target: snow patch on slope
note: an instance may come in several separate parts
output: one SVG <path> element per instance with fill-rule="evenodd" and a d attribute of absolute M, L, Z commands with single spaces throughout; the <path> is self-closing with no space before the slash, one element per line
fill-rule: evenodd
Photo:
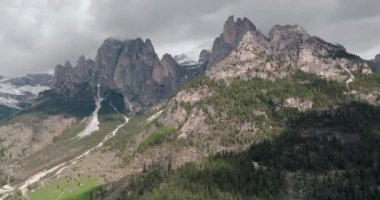
<path fill-rule="evenodd" d="M 178 64 L 183 65 L 196 65 L 199 63 L 196 61 L 192 60 L 184 54 L 180 54 L 182 55 L 175 55 L 173 58 Z"/>
<path fill-rule="evenodd" d="M 50 87 L 39 84 L 30 85 L 29 86 L 27 82 L 23 83 L 19 81 L 14 81 L 22 78 L 9 79 L 11 78 L 9 78 L 0 76 L 0 105 L 3 105 L 8 107 L 20 109 L 19 105 L 22 103 L 34 98 L 37 97 L 40 92 L 51 89 L 50 88 Z M 27 78 L 31 79 L 30 77 L 26 76 Z"/>

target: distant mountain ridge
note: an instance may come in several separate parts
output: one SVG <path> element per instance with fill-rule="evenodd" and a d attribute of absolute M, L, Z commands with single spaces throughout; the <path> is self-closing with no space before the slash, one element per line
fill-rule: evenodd
<path fill-rule="evenodd" d="M 7 107 L 20 108 L 24 106 L 22 104 L 26 103 L 30 100 L 38 96 L 39 93 L 45 90 L 48 90 L 53 87 L 54 81 L 54 76 L 47 74 L 30 74 L 20 77 L 12 78 L 0 77 L 0 104 Z"/>
<path fill-rule="evenodd" d="M 125 106 L 130 112 L 138 112 L 149 106 L 156 104 L 188 80 L 192 79 L 197 76 L 204 74 L 205 67 L 196 68 L 197 63 L 190 65 L 184 65 L 175 61 L 171 55 L 165 54 L 160 61 L 149 38 L 144 41 L 140 38 L 124 41 L 108 38 L 103 43 L 99 49 L 95 60 L 86 59 L 82 55 L 74 68 L 68 61 L 65 65 L 57 65 L 54 75 L 56 81 L 53 90 L 56 94 L 68 97 L 72 96 L 80 91 L 83 85 L 93 91 L 96 85 L 100 85 L 103 93 L 111 90 L 123 95 Z M 207 64 L 207 59 L 202 62 Z"/>
<path fill-rule="evenodd" d="M 28 106 L 39 94 L 39 93 L 43 91 L 48 90 L 53 87 L 54 81 L 54 76 L 47 74 L 30 74 L 20 77 L 12 78 L 8 78 L 0 75 L 0 120 L 7 117 L 14 112 Z"/>

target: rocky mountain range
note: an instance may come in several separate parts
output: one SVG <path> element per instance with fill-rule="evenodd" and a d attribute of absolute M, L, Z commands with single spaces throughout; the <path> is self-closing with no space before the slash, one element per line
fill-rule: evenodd
<path fill-rule="evenodd" d="M 4 117 L 9 115 L 14 109 L 18 110 L 28 106 L 38 95 L 41 92 L 52 89 L 53 95 L 69 98 L 85 90 L 89 90 L 95 92 L 97 84 L 101 84 L 103 92 L 111 90 L 119 93 L 123 93 L 125 102 L 125 108 L 130 111 L 139 111 L 143 108 L 153 104 L 164 98 L 186 81 L 198 76 L 204 74 L 209 58 L 210 52 L 206 50 L 201 51 L 198 61 L 193 61 L 187 58 L 184 54 L 175 56 L 175 58 L 168 54 L 166 54 L 159 60 L 149 39 L 144 42 L 140 39 L 124 41 L 108 38 L 99 49 L 98 54 L 95 60 L 90 59 L 86 59 L 84 55 L 80 56 L 74 66 L 68 61 L 63 65 L 56 65 L 54 75 L 44 74 L 29 74 L 23 77 L 9 78 L 0 76 L 0 104 L 7 113 Z"/>
<path fill-rule="evenodd" d="M 313 73 L 325 78 L 343 81 L 351 81 L 351 72 L 357 72 L 367 74 L 372 72 L 366 61 L 357 56 L 348 53 L 343 46 L 329 43 L 317 37 L 309 35 L 303 28 L 297 25 L 275 26 L 271 29 L 268 36 L 263 35 L 249 19 L 245 18 L 235 20 L 232 15 L 225 22 L 222 34 L 215 39 L 211 51 L 204 50 L 200 53 L 199 62 L 189 61 L 185 55 L 172 56 L 168 54 L 159 59 L 150 40 L 137 39 L 124 41 L 111 38 L 106 39 L 99 49 L 95 60 L 87 59 L 81 56 L 74 67 L 68 62 L 64 65 L 58 65 L 55 70 L 55 93 L 68 97 L 72 96 L 84 88 L 89 88 L 94 92 L 98 83 L 101 87 L 103 92 L 111 90 L 123 95 L 126 109 L 133 112 L 138 112 L 163 100 L 181 85 L 197 76 L 203 75 L 207 69 L 207 75 L 216 79 L 223 79 L 257 77 L 273 79 L 283 77 L 297 70 Z"/>
<path fill-rule="evenodd" d="M 55 79 L 54 93 L 69 97 L 79 92 L 82 87 L 90 87 L 92 91 L 95 91 L 97 85 L 100 85 L 103 93 L 110 90 L 120 93 L 124 96 L 124 100 L 127 110 L 134 112 L 142 111 L 142 109 L 155 104 L 166 97 L 186 81 L 203 74 L 208 61 L 206 51 L 201 53 L 200 62 L 188 63 L 176 62 L 171 55 L 165 54 L 160 60 L 157 55 L 150 40 L 148 39 L 144 41 L 139 38 L 132 40 L 123 41 L 111 38 L 107 38 L 99 49 L 95 60 L 86 59 L 82 55 L 78 60 L 75 68 L 68 62 L 64 65 L 57 65 L 54 75 Z M 178 59 L 184 59 L 184 57 L 175 57 Z"/>
<path fill-rule="evenodd" d="M 266 36 L 247 18 L 235 18 L 231 16 L 226 21 L 221 33 L 214 41 L 211 50 L 202 50 L 197 61 L 189 59 L 186 55 L 173 56 L 166 54 L 159 58 L 150 40 L 138 38 L 125 40 L 107 38 L 99 48 L 94 60 L 80 56 L 75 64 L 69 62 L 55 67 L 54 76 L 32 75 L 12 81 L 3 78 L 0 82 L 21 88 L 27 84 L 52 88 L 41 93 L 32 106 L 6 120 L 0 122 L 0 184 L 4 185 L 0 190 L 0 199 L 12 196 L 34 200 L 41 199 L 41 193 L 48 191 L 52 199 L 121 199 L 325 199 L 379 199 L 380 172 L 378 148 L 380 144 L 379 130 L 380 110 L 380 75 L 374 63 L 380 63 L 379 55 L 375 60 L 368 61 L 349 53 L 342 45 L 328 42 L 307 32 L 299 25 L 275 25 Z"/>

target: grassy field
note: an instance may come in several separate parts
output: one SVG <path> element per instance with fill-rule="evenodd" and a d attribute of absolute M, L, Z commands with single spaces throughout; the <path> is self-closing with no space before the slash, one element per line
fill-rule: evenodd
<path fill-rule="evenodd" d="M 50 200 L 91 200 L 91 192 L 95 190 L 98 185 L 96 178 L 91 176 L 81 176 L 74 178 L 62 178 L 52 181 L 41 187 L 40 187 L 35 190 L 28 193 L 29 200 L 45 200 L 43 199 Z"/>

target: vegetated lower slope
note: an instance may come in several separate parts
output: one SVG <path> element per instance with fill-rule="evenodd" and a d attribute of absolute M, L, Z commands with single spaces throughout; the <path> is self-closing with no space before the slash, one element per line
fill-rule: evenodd
<path fill-rule="evenodd" d="M 143 172 L 128 176 L 119 182 L 101 187 L 104 196 L 100 192 L 96 198 L 121 199 L 287 199 L 377 199 L 380 194 L 379 188 L 380 134 L 379 130 L 380 110 L 371 95 L 376 96 L 380 86 L 377 82 L 378 74 L 369 75 L 364 78 L 359 76 L 348 88 L 342 83 L 322 79 L 315 75 L 301 72 L 297 72 L 290 76 L 275 81 L 262 79 L 236 80 L 228 84 L 203 77 L 190 83 L 167 104 L 162 115 L 149 125 L 145 124 L 148 128 L 136 128 L 135 136 L 120 134 L 118 140 L 125 136 L 127 149 L 121 145 L 117 148 L 117 142 L 109 144 L 119 151 L 121 157 L 128 155 L 126 161 L 126 167 L 136 166 L 138 159 Z M 192 149 L 198 156 L 185 159 L 190 155 L 183 149 Z M 191 129 L 187 124 L 195 118 L 201 118 L 197 123 L 191 123 Z"/>
<path fill-rule="evenodd" d="M 211 157 L 199 164 L 187 164 L 174 171 L 170 171 L 170 165 L 166 168 L 152 167 L 141 175 L 133 180 L 126 191 L 133 191 L 132 195 L 125 195 L 124 199 L 243 199 L 282 199 L 286 198 L 319 199 L 379 199 L 380 162 L 379 150 L 380 140 L 378 120 L 380 119 L 380 113 L 378 108 L 363 103 L 350 103 L 339 107 L 333 111 L 313 111 L 300 114 L 290 122 L 281 135 L 270 141 L 266 140 L 260 143 L 252 145 L 248 150 L 241 153 L 226 153 Z"/>
<path fill-rule="evenodd" d="M 127 125 L 99 151 L 95 155 L 102 157 L 116 154 L 116 160 L 90 158 L 81 160 L 75 166 L 67 168 L 64 177 L 88 171 L 90 173 L 99 173 L 99 168 L 106 166 L 117 166 L 109 169 L 101 169 L 101 174 L 96 174 L 102 184 L 107 182 L 108 177 L 115 173 L 114 182 L 100 186 L 87 192 L 92 198 L 103 199 L 186 199 L 190 198 L 203 199 L 321 199 L 330 197 L 348 198 L 378 198 L 379 174 L 377 170 L 379 161 L 379 136 L 377 124 L 379 112 L 377 105 L 380 86 L 378 74 L 362 76 L 355 74 L 356 80 L 347 87 L 345 83 L 325 80 L 315 75 L 297 71 L 292 75 L 276 80 L 268 80 L 257 78 L 242 80 L 237 79 L 227 84 L 202 77 L 187 84 L 169 101 L 148 112 L 133 117 Z M 84 126 L 80 116 L 76 123 L 60 136 L 51 144 L 23 159 L 23 171 L 42 169 L 68 159 L 96 144 L 98 136 L 79 141 L 67 141 L 78 133 Z M 121 116 L 112 112 L 113 108 L 104 102 L 100 117 L 106 134 L 122 122 Z M 45 109 L 32 110 L 35 114 L 39 110 L 44 110 L 52 116 L 60 112 L 46 105 L 39 105 Z M 45 182 L 49 188 L 53 179 Z M 44 190 L 44 186 L 38 186 L 37 190 Z M 107 165 L 101 162 L 112 162 Z"/>
<path fill-rule="evenodd" d="M 1 162 L 0 167 L 0 179 L 4 183 L 9 176 L 12 185 L 18 184 L 34 174 L 72 159 L 99 144 L 104 138 L 108 134 L 113 131 L 116 127 L 124 122 L 123 116 L 119 113 L 115 112 L 107 100 L 102 102 L 102 108 L 99 113 L 100 130 L 88 137 L 81 139 L 76 138 L 78 134 L 85 128 L 89 116 L 93 110 L 94 106 L 94 102 L 91 96 L 82 95 L 80 99 L 70 99 L 48 98 L 34 106 L 17 114 L 11 118 L 1 123 L 0 130 L 0 148 L 2 153 L 0 157 Z"/>

